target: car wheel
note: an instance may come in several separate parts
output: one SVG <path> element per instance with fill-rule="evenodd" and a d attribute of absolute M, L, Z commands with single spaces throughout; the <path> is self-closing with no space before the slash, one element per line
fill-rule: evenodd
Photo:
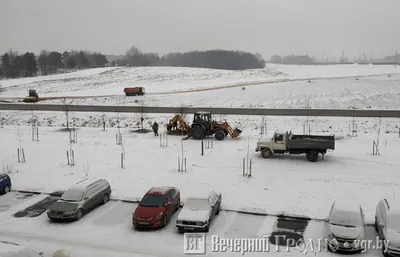
<path fill-rule="evenodd" d="M 166 226 L 168 223 L 168 219 L 167 215 L 165 215 L 163 220 L 163 224 L 162 227 L 166 227 Z"/>
<path fill-rule="evenodd" d="M 80 209 L 76 212 L 76 215 L 75 220 L 78 221 L 82 219 L 83 215 L 83 211 L 84 210 Z"/>
<path fill-rule="evenodd" d="M 106 204 L 109 200 L 109 198 L 108 194 L 105 194 L 103 197 L 102 204 Z"/>
<path fill-rule="evenodd" d="M 220 215 L 219 214 L 221 210 L 221 204 L 219 204 L 216 214 L 216 215 Z"/>
<path fill-rule="evenodd" d="M 266 159 L 270 158 L 273 154 L 271 150 L 272 149 L 267 148 L 265 150 L 264 148 L 261 152 L 262 157 Z"/>
<path fill-rule="evenodd" d="M 7 186 L 4 188 L 4 194 L 5 194 L 9 193 L 11 189 L 9 188 L 11 187 Z"/>
<path fill-rule="evenodd" d="M 382 252 L 383 256 L 387 257 L 388 256 L 390 255 L 388 254 L 387 251 L 385 247 L 385 243 L 383 243 L 382 246 Z"/>
<path fill-rule="evenodd" d="M 204 230 L 205 232 L 209 232 L 210 220 L 210 218 L 207 222 L 206 226 Z"/>

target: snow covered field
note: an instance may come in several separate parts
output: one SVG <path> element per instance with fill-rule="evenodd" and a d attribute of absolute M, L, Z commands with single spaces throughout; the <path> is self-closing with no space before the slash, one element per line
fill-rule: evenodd
<path fill-rule="evenodd" d="M 179 106 L 183 105 L 187 106 L 262 107 L 289 108 L 304 108 L 309 105 L 313 108 L 383 108 L 398 109 L 397 101 L 400 93 L 400 70 L 392 66 L 378 65 L 358 65 L 307 66 L 268 65 L 266 69 L 257 70 L 235 71 L 171 67 L 109 68 L 95 69 L 60 75 L 24 79 L 4 80 L 0 83 L 6 90 L 0 94 L 0 98 L 15 97 L 25 97 L 29 88 L 35 88 L 41 97 L 82 96 L 91 96 L 91 99 L 69 99 L 68 104 L 97 104 L 118 105 L 135 104 L 135 100 L 146 105 Z M 141 86 L 145 87 L 147 95 L 141 97 L 124 97 L 123 87 Z M 62 103 L 62 100 L 44 101 L 44 103 Z M 241 90 L 242 85 L 247 85 L 245 91 Z"/>
<path fill-rule="evenodd" d="M 131 132 L 138 128 L 139 114 L 70 113 L 69 118 L 78 128 L 78 143 L 70 145 L 68 133 L 59 131 L 66 123 L 64 113 L 38 113 L 1 111 L 0 116 L 0 160 L 0 168 L 10 172 L 16 190 L 48 192 L 63 190 L 86 177 L 108 179 L 113 186 L 113 199 L 138 200 L 151 186 L 172 185 L 181 189 L 182 199 L 212 189 L 223 192 L 223 211 L 209 233 L 229 237 L 253 237 L 271 233 L 276 221 L 275 216 L 254 216 L 227 211 L 235 210 L 274 214 L 284 213 L 325 220 L 333 200 L 343 197 L 358 200 L 365 209 L 367 223 L 372 223 L 377 202 L 383 197 L 397 199 L 400 188 L 398 152 L 400 148 L 398 119 L 382 119 L 379 156 L 372 156 L 372 142 L 376 139 L 380 119 L 357 119 L 358 137 L 348 137 L 350 118 L 309 117 L 311 134 L 335 134 L 337 138 L 336 149 L 326 155 L 324 160 L 314 163 L 307 162 L 304 156 L 282 156 L 266 160 L 254 151 L 259 134 L 261 117 L 229 116 L 217 115 L 217 119 L 227 119 L 232 127 L 238 127 L 244 131 L 239 138 L 213 142 L 213 149 L 205 149 L 205 155 L 201 156 L 200 142 L 193 140 L 183 141 L 183 154 L 187 161 L 187 172 L 178 172 L 177 162 L 182 150 L 180 137 L 168 136 L 168 147 L 160 147 L 160 139 L 151 135 Z M 42 78 L 3 80 L 0 84 L 7 90 L 0 93 L 0 97 L 25 96 L 28 88 L 36 88 L 41 96 L 82 95 L 121 95 L 124 86 L 145 86 L 149 94 L 142 97 L 111 96 L 68 100 L 69 104 L 139 104 L 165 106 L 212 106 L 296 108 L 347 108 L 398 109 L 400 72 L 390 66 L 338 66 L 272 66 L 267 69 L 235 72 L 200 69 L 159 67 L 151 68 L 110 68 L 90 70 Z M 92 256 L 97 247 L 98 256 L 145 256 L 183 256 L 183 236 L 176 233 L 172 223 L 165 230 L 150 232 L 136 232 L 131 229 L 130 217 L 135 205 L 116 201 L 109 203 L 76 224 L 54 224 L 48 222 L 45 214 L 32 218 L 13 218 L 13 214 L 46 197 L 42 195 L 17 201 L 12 194 L 0 197 L 0 237 L 20 242 L 39 250 L 53 251 L 59 248 L 73 249 L 78 256 Z M 278 129 L 289 129 L 301 134 L 307 117 L 267 117 L 268 138 Z M 304 237 L 322 238 L 324 232 L 324 222 L 309 221 Z M 242 177 L 242 159 L 248 155 L 252 160 L 252 178 Z M 33 142 L 29 122 L 34 116 L 39 122 L 39 142 Z M 172 115 L 146 115 L 145 128 L 156 119 L 163 126 Z M 123 137 L 123 148 L 115 143 L 117 118 L 120 122 Z M 76 166 L 67 166 L 66 151 L 71 148 L 75 151 Z M 241 86 L 229 87 L 239 82 L 277 82 L 248 86 L 242 91 Z M 17 150 L 23 147 L 27 163 L 17 163 Z M 125 151 L 126 169 L 120 169 L 120 153 Z M 178 93 L 172 91 L 199 89 L 207 91 Z M 380 251 L 369 251 L 367 255 L 380 256 Z M 107 125 L 107 131 L 101 131 L 103 118 Z M 148 246 L 158 242 L 160 248 L 152 249 Z M 295 251 L 284 256 L 298 255 Z M 43 103 L 61 103 L 56 100 Z M 370 237 L 376 236 L 371 228 Z M 188 114 L 187 120 L 191 122 L 192 116 Z M 207 89 L 216 86 L 216 91 Z"/>

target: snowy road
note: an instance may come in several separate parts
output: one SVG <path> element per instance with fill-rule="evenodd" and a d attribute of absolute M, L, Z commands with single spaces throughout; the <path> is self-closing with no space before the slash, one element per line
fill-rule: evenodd
<path fill-rule="evenodd" d="M 112 201 L 105 205 L 100 207 L 88 214 L 81 221 L 69 223 L 54 223 L 49 221 L 45 213 L 35 217 L 30 215 L 18 218 L 14 215 L 28 209 L 33 211 L 38 202 L 43 206 L 43 200 L 50 200 L 48 195 L 35 195 L 24 193 L 12 192 L 6 195 L 0 196 L 0 240 L 16 242 L 30 247 L 37 251 L 44 251 L 47 255 L 57 249 L 62 248 L 68 249 L 75 256 L 120 256 L 176 256 L 184 256 L 183 249 L 183 235 L 178 233 L 174 225 L 176 220 L 177 214 L 173 216 L 169 225 L 165 229 L 150 231 L 135 231 L 131 225 L 131 214 L 137 204 L 118 201 Z M 311 239 L 315 240 L 322 239 L 325 234 L 325 223 L 320 221 L 296 220 L 290 220 L 269 216 L 257 216 L 223 211 L 213 222 L 207 240 L 207 245 L 210 245 L 209 236 L 217 235 L 223 238 L 254 238 L 277 234 L 285 235 L 296 240 L 302 238 L 306 240 Z M 375 239 L 376 235 L 372 227 L 367 227 L 368 239 Z M 271 252 L 276 251 L 277 243 L 271 236 Z M 371 249 L 366 255 L 380 256 L 380 251 Z M 291 252 L 284 255 L 300 255 L 298 248 L 291 248 Z M 206 256 L 218 256 L 224 254 L 208 252 Z M 286 250 L 285 244 L 280 246 L 280 254 Z M 321 254 L 330 254 L 323 249 Z M 230 257 L 233 253 L 224 253 Z"/>

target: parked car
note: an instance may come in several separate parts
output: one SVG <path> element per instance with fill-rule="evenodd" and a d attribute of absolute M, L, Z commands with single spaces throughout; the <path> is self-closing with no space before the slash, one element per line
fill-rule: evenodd
<path fill-rule="evenodd" d="M 144 196 L 135 210 L 132 216 L 132 223 L 135 228 L 156 228 L 165 227 L 169 223 L 170 219 L 174 212 L 180 208 L 180 192 L 177 188 L 173 187 L 163 186 L 165 187 L 154 187 L 149 190 Z"/>
<path fill-rule="evenodd" d="M 208 195 L 203 198 L 188 198 L 185 202 L 176 222 L 176 226 L 180 232 L 184 232 L 187 230 L 202 230 L 208 233 L 211 221 L 215 216 L 219 214 L 221 209 L 222 195 L 212 190 Z"/>
<path fill-rule="evenodd" d="M 379 237 L 384 243 L 382 249 L 384 255 L 400 256 L 400 205 L 395 202 L 397 201 L 391 201 L 390 205 L 388 199 L 381 199 L 376 207 L 375 222 L 375 228 L 378 233 Z"/>
<path fill-rule="evenodd" d="M 365 239 L 365 219 L 363 210 L 360 204 L 350 201 L 335 201 L 332 206 L 329 216 L 329 220 L 327 224 L 328 238 L 328 248 L 332 251 L 342 250 L 343 251 L 358 251 L 363 250 L 364 244 L 355 244 L 355 240 L 361 240 L 360 241 Z"/>
<path fill-rule="evenodd" d="M 4 173 L 0 173 L 0 193 L 5 194 L 6 194 L 11 191 L 11 185 L 12 187 L 11 179 L 8 175 Z"/>
<path fill-rule="evenodd" d="M 52 204 L 49 208 L 47 212 L 48 217 L 53 220 L 64 219 L 68 219 L 79 220 L 87 213 L 101 204 L 107 203 L 111 194 L 111 186 L 105 179 L 100 179 L 93 182 L 86 180 L 80 182 L 68 189 L 61 197 L 61 199 Z"/>
<path fill-rule="evenodd" d="M 41 252 L 39 253 L 28 248 L 22 246 L 16 243 L 3 241 L 0 241 L 0 256 L 9 257 L 43 257 L 45 253 Z M 63 249 L 60 249 L 55 252 L 54 252 L 52 256 L 55 257 L 70 257 L 70 256 L 69 252 Z"/>

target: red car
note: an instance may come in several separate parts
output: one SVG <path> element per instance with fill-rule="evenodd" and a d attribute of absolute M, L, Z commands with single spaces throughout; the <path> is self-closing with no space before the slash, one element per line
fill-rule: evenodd
<path fill-rule="evenodd" d="M 142 199 L 137 207 L 134 212 L 132 218 L 132 223 L 135 228 L 155 228 L 164 227 L 168 224 L 170 219 L 174 212 L 180 208 L 180 192 L 177 188 L 173 187 L 168 187 L 154 187 L 149 190 Z"/>

